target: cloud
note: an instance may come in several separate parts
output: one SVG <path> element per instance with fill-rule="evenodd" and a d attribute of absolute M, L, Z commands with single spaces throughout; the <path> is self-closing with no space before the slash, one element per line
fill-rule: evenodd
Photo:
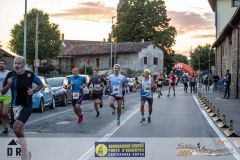
<path fill-rule="evenodd" d="M 217 36 L 214 34 L 198 34 L 200 35 L 196 35 L 190 38 L 215 38 Z"/>
<path fill-rule="evenodd" d="M 208 13 L 200 14 L 192 12 L 182 12 L 172 11 L 168 11 L 168 17 L 172 18 L 171 19 L 170 24 L 176 28 L 178 32 L 178 34 L 183 34 L 191 31 L 202 30 L 214 30 L 214 16 L 212 13 Z"/>
<path fill-rule="evenodd" d="M 75 8 L 70 9 L 62 11 L 62 12 L 50 14 L 51 17 L 58 17 L 68 19 L 79 20 L 83 20 L 97 22 L 103 21 L 107 22 L 111 22 L 111 17 L 115 15 L 116 15 L 116 8 L 106 6 L 104 3 L 100 2 L 88 2 L 84 3 L 78 3 L 78 6 Z"/>

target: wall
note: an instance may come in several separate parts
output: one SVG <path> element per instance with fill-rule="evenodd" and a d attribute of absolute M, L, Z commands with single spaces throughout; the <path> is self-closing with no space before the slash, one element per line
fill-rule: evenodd
<path fill-rule="evenodd" d="M 217 0 L 216 7 L 216 11 L 217 15 L 216 16 L 216 26 L 217 38 L 221 32 L 226 25 L 229 21 L 233 15 L 237 7 L 232 7 L 232 0 Z"/>
<path fill-rule="evenodd" d="M 159 71 L 163 73 L 163 67 L 164 63 L 163 65 L 164 60 L 163 62 L 164 57 L 163 52 L 160 48 L 156 47 L 154 49 L 154 45 L 150 45 L 146 48 L 141 50 L 138 55 L 138 62 L 140 63 L 139 65 L 141 69 L 142 70 L 146 69 L 150 69 L 153 74 L 157 74 Z M 153 62 L 154 57 L 157 57 L 158 59 L 158 65 L 154 65 Z M 147 65 L 144 65 L 144 57 L 147 57 Z"/>

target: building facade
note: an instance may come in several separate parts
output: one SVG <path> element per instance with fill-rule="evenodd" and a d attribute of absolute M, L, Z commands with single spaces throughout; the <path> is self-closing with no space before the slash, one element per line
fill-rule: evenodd
<path fill-rule="evenodd" d="M 236 10 L 238 5 L 239 3 L 240 5 L 240 0 L 208 0 L 210 4 L 212 9 L 215 13 L 215 20 L 216 32 L 216 36 L 218 37 L 220 33 L 229 21 Z"/>
<path fill-rule="evenodd" d="M 231 92 L 231 96 L 234 97 L 238 98 L 239 96 L 240 90 L 239 86 L 240 80 L 240 72 L 239 65 L 240 57 L 240 46 L 239 48 L 240 41 L 239 37 L 240 33 L 239 34 L 240 22 L 240 6 L 238 6 L 232 14 L 228 20 L 226 18 L 227 23 L 223 26 L 223 24 L 219 25 L 218 22 L 216 27 L 219 33 L 218 34 L 216 38 L 216 40 L 213 44 L 213 47 L 216 49 L 215 64 L 216 71 L 219 76 L 222 77 L 225 75 L 227 69 L 229 69 L 232 76 Z M 224 14 L 228 15 L 230 13 L 228 9 L 224 10 L 227 6 L 222 7 L 224 8 L 219 8 L 220 11 L 221 9 L 221 15 L 219 16 L 220 13 L 215 11 L 214 9 L 217 18 Z M 235 1 L 233 0 L 230 2 L 234 3 L 239 4 L 239 1 Z M 211 5 L 213 9 L 214 7 L 211 2 L 210 5 Z M 216 3 L 217 3 L 222 0 L 217 0 Z M 228 8 L 232 8 L 228 4 Z"/>
<path fill-rule="evenodd" d="M 100 69 L 98 70 L 106 71 L 110 70 L 111 66 L 111 44 L 104 42 L 90 42 L 65 40 L 64 42 L 65 46 L 59 54 L 56 59 L 52 61 L 55 65 L 59 67 L 63 72 L 70 72 L 73 66 L 78 67 L 85 66 L 92 67 L 96 67 Z M 129 69 L 136 71 L 142 71 L 147 68 L 151 70 L 153 74 L 154 73 L 163 72 L 163 65 L 164 55 L 163 51 L 152 42 L 123 42 L 119 43 L 114 43 L 112 49 L 113 47 L 112 58 L 112 64 L 119 63 L 123 72 Z"/>

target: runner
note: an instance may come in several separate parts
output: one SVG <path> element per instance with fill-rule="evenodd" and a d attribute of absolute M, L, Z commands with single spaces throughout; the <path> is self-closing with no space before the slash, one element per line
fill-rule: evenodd
<path fill-rule="evenodd" d="M 93 85 L 93 89 L 92 98 L 94 102 L 94 106 L 97 113 L 96 117 L 99 117 L 100 113 L 98 108 L 98 104 L 101 109 L 103 106 L 102 98 L 103 94 L 103 88 L 105 84 L 106 86 L 106 82 L 103 77 L 102 77 L 98 75 L 98 71 L 95 67 L 95 69 L 93 69 L 93 76 L 90 80 L 88 84 L 88 86 Z"/>
<path fill-rule="evenodd" d="M 156 87 L 156 85 L 152 79 L 151 80 L 150 74 L 150 70 L 146 69 L 144 71 L 144 75 L 138 87 L 138 89 L 141 85 L 141 106 L 140 108 L 142 117 L 140 121 L 140 123 L 141 123 L 145 122 L 144 111 L 144 106 L 146 101 L 148 102 L 149 114 L 148 119 L 148 123 L 151 123 L 152 106 L 153 104 L 153 94 L 152 89 Z"/>
<path fill-rule="evenodd" d="M 124 98 L 126 93 L 128 81 L 127 79 L 124 75 L 123 72 L 121 72 L 121 75 L 124 76 L 124 86 L 123 84 L 122 91 L 123 92 L 122 95 L 123 95 L 122 102 L 122 109 L 125 109 L 125 98 Z"/>
<path fill-rule="evenodd" d="M 4 82 L 1 94 L 3 95 L 6 94 L 9 89 L 11 89 L 12 95 L 12 114 L 14 115 L 14 119 L 13 130 L 19 141 L 21 145 L 21 156 L 22 160 L 30 160 L 31 158 L 31 152 L 27 150 L 27 145 L 24 133 L 24 126 L 26 122 L 30 116 L 32 112 L 32 95 L 37 92 L 43 88 L 43 85 L 40 79 L 33 72 L 25 70 L 26 66 L 26 62 L 25 58 L 21 56 L 17 56 L 14 60 L 14 71 L 8 73 Z M 33 83 L 37 84 L 35 88 L 32 88 L 32 83 Z"/>
<path fill-rule="evenodd" d="M 188 91 L 188 85 L 189 79 L 187 75 L 188 74 L 184 74 L 183 79 L 182 77 L 182 81 L 184 85 L 184 90 L 186 94 Z"/>
<path fill-rule="evenodd" d="M 170 95 L 170 91 L 172 87 L 174 93 L 173 95 L 175 96 L 175 85 L 176 77 L 173 73 L 173 71 L 171 71 L 169 78 L 169 91 L 167 96 L 169 97 Z"/>
<path fill-rule="evenodd" d="M 121 125 L 120 124 L 121 108 L 122 104 L 122 100 L 123 96 L 122 93 L 122 89 L 124 85 L 124 76 L 120 75 L 120 66 L 119 64 L 115 64 L 113 68 L 114 68 L 114 74 L 110 75 L 108 79 L 109 79 L 108 85 L 110 86 L 110 91 L 109 104 L 112 109 L 112 114 L 115 115 L 115 106 L 114 104 L 116 100 L 117 102 L 117 109 L 118 113 L 117 122 L 117 126 Z"/>
<path fill-rule="evenodd" d="M 160 73 L 157 77 L 156 81 L 157 85 L 157 89 L 158 97 L 159 99 L 161 95 L 162 97 L 162 93 L 161 90 L 163 86 L 164 78 L 162 73 Z"/>
<path fill-rule="evenodd" d="M 196 91 L 196 86 L 197 82 L 196 78 L 194 74 L 192 74 L 189 80 L 190 82 L 190 86 L 191 90 L 190 88 L 191 92 L 192 93 Z"/>
<path fill-rule="evenodd" d="M 0 95 L 0 120 L 4 128 L 3 133 L 2 131 L 1 135 L 8 135 L 9 132 L 8 127 L 8 121 L 9 117 L 8 113 L 12 98 L 11 96 L 11 92 L 9 89 L 8 91 L 5 95 L 1 95 L 1 92 Z M 1 59 L 0 62 L 0 89 L 2 89 L 3 85 L 3 83 L 6 77 L 9 72 L 9 71 L 5 69 L 6 67 L 6 61 Z"/>
<path fill-rule="evenodd" d="M 83 95 L 82 91 L 85 86 L 86 86 L 86 82 L 85 78 L 79 75 L 79 71 L 78 68 L 73 68 L 72 71 L 73 76 L 72 74 L 69 78 L 68 81 L 69 86 L 68 87 L 69 89 L 72 88 L 72 103 L 74 110 L 75 113 L 78 117 L 78 123 L 84 122 L 83 121 L 83 116 L 81 108 L 82 98 L 83 100 Z"/>

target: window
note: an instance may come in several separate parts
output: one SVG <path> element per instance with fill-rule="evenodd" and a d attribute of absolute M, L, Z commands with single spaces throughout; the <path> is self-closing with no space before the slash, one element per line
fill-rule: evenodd
<path fill-rule="evenodd" d="M 147 57 L 144 57 L 144 65 L 147 65 Z"/>
<path fill-rule="evenodd" d="M 99 67 L 99 65 L 100 59 L 98 58 L 96 58 L 96 66 Z"/>
<path fill-rule="evenodd" d="M 240 0 L 232 0 L 232 5 L 233 7 L 237 7 L 240 3 Z"/>
<path fill-rule="evenodd" d="M 154 57 L 153 62 L 154 65 L 158 65 L 158 58 L 156 57 Z"/>

